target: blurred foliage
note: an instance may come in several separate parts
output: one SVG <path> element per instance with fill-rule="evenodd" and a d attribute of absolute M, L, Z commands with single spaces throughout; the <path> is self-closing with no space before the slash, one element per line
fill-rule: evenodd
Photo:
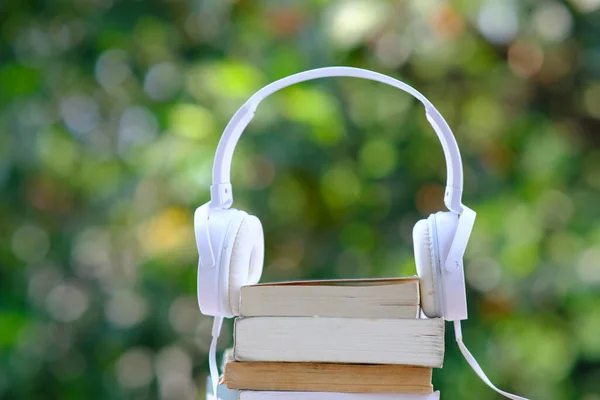
<path fill-rule="evenodd" d="M 232 114 L 251 94 L 269 82 L 304 69 L 333 65 L 359 66 L 388 74 L 413 84 L 437 106 L 456 133 L 465 166 L 464 202 L 479 213 L 466 258 L 470 319 L 464 324 L 465 340 L 498 386 L 537 399 L 600 399 L 600 56 L 600 0 L 401 1 L 149 1 L 90 0 L 58 1 L 0 1 L 0 397 L 20 399 L 59 398 L 199 398 L 203 395 L 211 319 L 200 315 L 195 298 L 197 257 L 192 228 L 193 210 L 208 200 L 212 159 L 221 133 Z M 267 250 L 264 280 L 414 275 L 411 232 L 415 221 L 441 209 L 445 167 L 440 145 L 425 119 L 422 107 L 407 95 L 384 85 L 345 77 L 297 85 L 271 97 L 260 108 L 237 149 L 233 167 L 236 206 L 259 216 L 265 228 Z M 447 399 L 497 399 L 465 364 L 449 331 L 445 367 L 434 372 L 434 384 Z M 231 344 L 231 326 L 227 325 L 220 348 Z"/>

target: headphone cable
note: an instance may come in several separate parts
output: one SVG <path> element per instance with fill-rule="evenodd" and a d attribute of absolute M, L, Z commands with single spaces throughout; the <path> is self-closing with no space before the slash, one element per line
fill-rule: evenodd
<path fill-rule="evenodd" d="M 455 320 L 454 324 L 456 340 L 463 356 L 474 371 L 480 378 L 483 382 L 498 393 L 502 395 L 507 398 L 514 400 L 528 400 L 527 398 L 515 395 L 501 390 L 494 385 L 489 379 L 474 357 L 466 347 L 463 342 L 462 337 L 461 323 L 460 320 Z"/>

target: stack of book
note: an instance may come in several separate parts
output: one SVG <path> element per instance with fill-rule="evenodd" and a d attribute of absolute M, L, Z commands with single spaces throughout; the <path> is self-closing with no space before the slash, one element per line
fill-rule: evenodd
<path fill-rule="evenodd" d="M 431 382 L 432 368 L 442 368 L 444 354 L 444 320 L 420 318 L 419 281 L 415 276 L 410 278 L 291 282 L 251 285 L 243 287 L 241 292 L 240 317 L 235 320 L 233 349 L 224 355 L 222 383 L 230 390 L 237 390 L 239 400 L 276 398 L 297 399 L 362 399 L 433 400 L 439 398 L 439 392 L 434 392 Z"/>

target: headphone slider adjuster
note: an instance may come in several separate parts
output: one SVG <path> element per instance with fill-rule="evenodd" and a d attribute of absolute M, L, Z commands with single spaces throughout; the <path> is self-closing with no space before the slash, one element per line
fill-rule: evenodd
<path fill-rule="evenodd" d="M 221 183 L 219 184 L 211 185 L 211 203 L 214 202 L 214 204 L 211 204 L 212 208 L 228 208 L 233 204 L 232 185 L 229 183 Z"/>

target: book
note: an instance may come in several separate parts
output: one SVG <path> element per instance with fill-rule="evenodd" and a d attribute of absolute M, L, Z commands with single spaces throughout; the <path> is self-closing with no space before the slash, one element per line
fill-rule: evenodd
<path fill-rule="evenodd" d="M 401 278 L 341 280 L 298 281 L 249 285 L 241 288 L 240 316 L 310 316 L 364 318 L 417 318 L 420 311 L 419 282 L 417 277 Z"/>
<path fill-rule="evenodd" d="M 218 396 L 213 395 L 210 377 L 207 377 L 206 386 L 206 400 L 254 400 L 267 398 L 273 398 L 297 400 L 361 400 L 439 400 L 440 396 L 439 391 L 429 394 L 375 394 L 371 393 L 351 394 L 344 393 L 312 392 L 260 391 L 238 390 L 227 388 L 224 384 L 220 384 L 217 389 Z"/>
<path fill-rule="evenodd" d="M 265 391 L 306 391 L 329 392 L 364 393 L 398 393 L 429 394 L 434 392 L 431 383 L 432 369 L 427 367 L 396 365 L 314 363 L 267 362 L 238 362 L 233 359 L 233 351 L 227 350 L 224 355 L 223 381 L 229 389 L 241 389 Z"/>
<path fill-rule="evenodd" d="M 316 392 L 296 392 L 274 391 L 254 391 L 240 390 L 238 400 L 284 399 L 295 400 L 439 400 L 440 396 L 438 391 L 430 394 L 386 394 L 364 393 L 338 393 Z"/>
<path fill-rule="evenodd" d="M 438 318 L 430 319 L 395 319 L 315 317 L 244 317 L 235 319 L 234 328 L 234 357 L 236 361 L 254 362 L 259 361 L 282 362 L 310 362 L 384 364 L 398 364 L 442 368 L 444 353 L 444 321 Z"/>

